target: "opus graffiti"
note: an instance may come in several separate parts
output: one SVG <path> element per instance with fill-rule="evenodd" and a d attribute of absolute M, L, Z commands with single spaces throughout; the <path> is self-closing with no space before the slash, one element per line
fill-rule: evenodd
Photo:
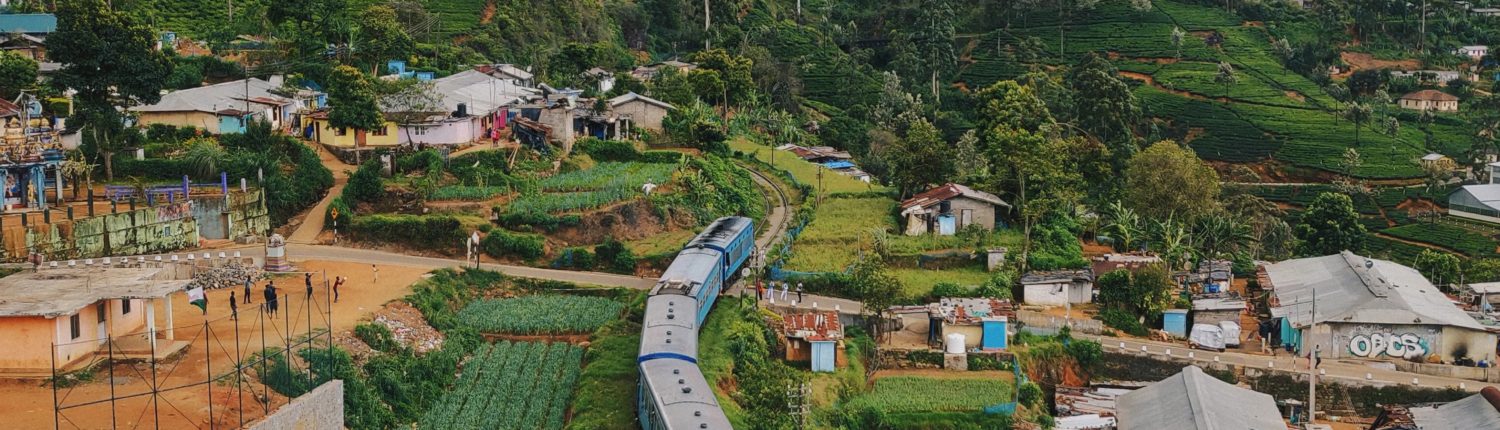
<path fill-rule="evenodd" d="M 1410 358 L 1421 357 L 1427 353 L 1427 347 L 1422 339 L 1416 335 L 1411 333 L 1402 334 L 1388 333 L 1373 333 L 1359 335 L 1352 338 L 1349 343 L 1350 353 L 1355 356 L 1366 357 L 1374 357 L 1382 355 L 1393 357 Z"/>

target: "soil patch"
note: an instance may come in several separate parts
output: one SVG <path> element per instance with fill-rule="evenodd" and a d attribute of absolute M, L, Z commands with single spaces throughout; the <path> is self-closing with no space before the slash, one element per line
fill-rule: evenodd
<path fill-rule="evenodd" d="M 1284 92 L 1285 96 L 1293 100 L 1300 102 L 1304 102 L 1306 97 L 1301 94 L 1295 91 L 1289 91 Z"/>
<path fill-rule="evenodd" d="M 497 9 L 495 0 L 491 0 L 486 2 L 481 14 L 480 24 L 489 24 L 496 12 Z"/>
<path fill-rule="evenodd" d="M 1413 217 L 1441 211 L 1441 207 L 1431 200 L 1415 198 L 1410 198 L 1396 205 L 1396 209 L 1406 211 L 1409 216 Z"/>
<path fill-rule="evenodd" d="M 602 243 L 607 238 L 612 237 L 621 241 L 642 239 L 677 228 L 685 228 L 688 224 L 686 220 L 679 220 L 669 214 L 664 218 L 647 201 L 638 200 L 583 215 L 581 222 L 577 226 L 562 228 L 555 233 L 549 235 L 549 241 L 565 246 Z"/>
<path fill-rule="evenodd" d="M 1421 65 L 1420 61 L 1415 59 L 1393 60 L 1382 60 L 1374 58 L 1372 54 L 1353 52 L 1340 52 L 1340 59 L 1350 67 L 1338 76 L 1347 76 L 1357 70 L 1368 69 L 1381 69 L 1414 70 L 1420 69 Z"/>

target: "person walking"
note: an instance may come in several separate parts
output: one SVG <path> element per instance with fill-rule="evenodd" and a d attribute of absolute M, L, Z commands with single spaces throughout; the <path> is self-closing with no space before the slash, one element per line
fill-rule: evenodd
<path fill-rule="evenodd" d="M 276 315 L 278 306 L 278 301 L 276 289 L 273 281 L 266 286 L 264 293 L 264 298 L 266 302 L 265 304 L 266 308 L 272 316 Z"/>
<path fill-rule="evenodd" d="M 245 304 L 249 304 L 253 303 L 252 296 L 252 287 L 254 284 L 252 275 L 246 275 L 243 286 L 243 299 Z"/>
<path fill-rule="evenodd" d="M 341 277 L 336 277 L 335 282 L 332 287 L 332 291 L 334 295 L 333 303 L 337 303 L 339 299 L 339 290 L 340 286 L 344 283 L 345 278 Z"/>
<path fill-rule="evenodd" d="M 306 292 L 307 298 L 311 299 L 314 291 L 312 281 L 312 273 L 305 273 L 305 278 Z"/>
<path fill-rule="evenodd" d="M 378 283 L 379 281 L 379 271 L 378 266 L 372 264 L 373 282 Z"/>
<path fill-rule="evenodd" d="M 799 303 L 803 301 L 803 283 L 799 282 L 796 289 L 798 300 Z"/>
<path fill-rule="evenodd" d="M 229 303 L 231 310 L 231 320 L 237 320 L 237 312 L 238 302 L 236 299 L 234 291 L 230 291 Z"/>
<path fill-rule="evenodd" d="M 203 297 L 203 304 L 201 307 L 202 311 L 202 315 L 206 315 L 207 311 L 208 304 L 209 302 L 208 295 L 205 290 Z"/>
<path fill-rule="evenodd" d="M 782 287 L 781 298 L 784 302 L 788 300 L 788 295 L 790 288 L 790 284 L 786 282 L 782 282 Z"/>

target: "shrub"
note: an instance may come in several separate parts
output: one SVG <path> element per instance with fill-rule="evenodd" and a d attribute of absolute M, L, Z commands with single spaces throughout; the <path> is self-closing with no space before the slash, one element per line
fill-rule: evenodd
<path fill-rule="evenodd" d="M 1114 308 L 1106 309 L 1097 316 L 1105 325 L 1134 336 L 1145 336 L 1149 334 L 1147 330 L 1138 320 L 1137 316 L 1124 310 Z"/>
<path fill-rule="evenodd" d="M 398 351 L 401 346 L 394 338 L 392 333 L 385 325 L 377 323 L 362 323 L 355 326 L 354 331 L 355 337 L 361 340 L 375 350 L 383 352 L 392 353 Z"/>
<path fill-rule="evenodd" d="M 381 176 L 381 169 L 378 158 L 373 158 L 359 167 L 349 178 L 344 194 L 356 202 L 364 202 L 369 203 L 376 202 L 384 197 L 385 192 Z"/>
<path fill-rule="evenodd" d="M 1029 406 L 1037 406 L 1042 399 L 1043 393 L 1041 388 L 1037 383 L 1028 381 L 1028 382 L 1021 384 L 1018 388 L 1019 403 Z"/>
<path fill-rule="evenodd" d="M 421 249 L 429 249 L 450 252 L 458 249 L 464 242 L 467 236 L 462 224 L 457 218 L 450 216 L 435 216 L 391 215 L 379 214 L 358 217 L 353 220 L 352 231 L 363 239 L 368 240 L 401 244 Z"/>
<path fill-rule="evenodd" d="M 949 282 L 940 282 L 934 285 L 929 295 L 934 300 L 942 298 L 953 297 L 969 297 L 973 296 L 973 291 L 953 283 Z"/>
<path fill-rule="evenodd" d="M 597 261 L 605 265 L 609 271 L 620 273 L 634 273 L 636 266 L 636 258 L 631 250 L 621 242 L 610 237 L 603 243 L 595 247 L 594 251 Z"/>
<path fill-rule="evenodd" d="M 575 144 L 575 150 L 586 155 L 599 162 L 610 161 L 638 161 L 642 154 L 631 142 L 614 140 L 602 140 L 594 138 L 583 138 Z"/>
<path fill-rule="evenodd" d="M 332 214 L 336 209 L 338 213 L 337 222 L 346 228 L 352 226 L 353 211 L 345 201 L 343 196 L 338 196 L 331 200 L 325 215 L 325 228 L 333 228 L 335 225 L 335 218 Z"/>
<path fill-rule="evenodd" d="M 567 248 L 549 265 L 553 268 L 568 268 L 582 270 L 592 270 L 595 266 L 595 259 L 593 253 L 584 248 Z"/>
<path fill-rule="evenodd" d="M 511 233 L 498 230 L 494 230 L 487 234 L 480 243 L 483 252 L 492 257 L 499 258 L 510 256 L 529 260 L 543 256 L 545 245 L 545 239 L 537 235 Z"/>
<path fill-rule="evenodd" d="M 396 159 L 396 166 L 399 172 L 410 173 L 418 171 L 428 171 L 433 166 L 441 166 L 443 161 L 441 155 L 436 150 L 430 149 L 404 155 Z"/>

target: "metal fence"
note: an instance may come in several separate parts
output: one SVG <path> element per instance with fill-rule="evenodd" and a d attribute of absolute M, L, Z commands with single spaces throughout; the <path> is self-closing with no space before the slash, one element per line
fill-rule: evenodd
<path fill-rule="evenodd" d="M 231 314 L 227 290 L 212 290 L 202 320 L 170 327 L 136 330 L 116 335 L 101 321 L 98 337 L 52 344 L 52 377 L 48 382 L 53 397 L 54 429 L 112 428 L 117 429 L 198 429 L 239 428 L 268 415 L 292 399 L 274 390 L 273 385 L 302 382 L 288 380 L 303 378 L 313 387 L 316 372 L 303 354 L 333 348 L 331 287 L 325 276 L 313 295 L 300 288 L 285 288 L 278 298 L 278 312 L 272 313 L 265 305 L 261 287 L 254 288 L 253 303 L 244 303 L 245 297 L 239 297 L 238 312 Z M 154 306 L 153 302 L 140 300 L 146 306 Z M 185 319 L 179 310 L 177 321 Z M 239 287 L 226 289 L 241 292 Z"/>

